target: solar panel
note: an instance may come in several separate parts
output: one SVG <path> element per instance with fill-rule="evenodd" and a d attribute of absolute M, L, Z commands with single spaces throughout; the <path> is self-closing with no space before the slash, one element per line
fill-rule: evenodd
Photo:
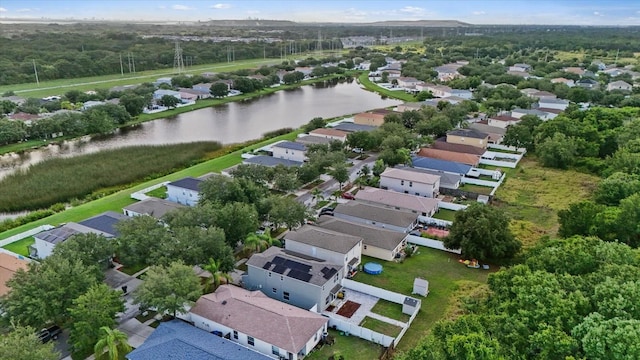
<path fill-rule="evenodd" d="M 294 270 L 292 270 L 288 275 L 288 276 L 302 281 L 307 282 L 312 278 L 312 275 L 310 274 Z"/>
<path fill-rule="evenodd" d="M 325 268 L 321 269 L 321 273 L 324 275 L 326 275 L 327 272 L 331 270 L 327 267 L 323 267 Z"/>
<path fill-rule="evenodd" d="M 283 274 L 287 269 L 287 267 L 282 265 L 276 265 L 273 270 L 275 272 L 279 274 Z"/>
<path fill-rule="evenodd" d="M 336 271 L 338 270 L 331 268 L 333 269 L 327 269 L 330 270 L 326 272 L 324 276 L 325 279 L 329 279 L 338 272 Z"/>
<path fill-rule="evenodd" d="M 312 278 L 312 274 L 306 273 L 301 273 L 300 280 L 307 282 Z"/>
<path fill-rule="evenodd" d="M 275 256 L 271 262 L 278 265 L 284 264 L 287 260 L 281 257 L 277 256 L 276 257 Z"/>
<path fill-rule="evenodd" d="M 263 267 L 263 269 L 268 269 L 270 268 L 272 264 L 271 262 L 267 262 Z"/>

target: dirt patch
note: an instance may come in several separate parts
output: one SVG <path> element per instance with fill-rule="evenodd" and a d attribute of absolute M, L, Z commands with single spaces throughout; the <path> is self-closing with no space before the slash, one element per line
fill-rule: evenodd
<path fill-rule="evenodd" d="M 331 305 L 327 307 L 326 311 L 330 312 L 334 312 L 333 311 L 335 308 L 335 306 L 333 305 Z"/>
<path fill-rule="evenodd" d="M 361 304 L 350 301 L 346 301 L 342 306 L 337 312 L 337 314 L 347 318 L 351 318 L 356 311 L 358 310 L 361 305 Z"/>
<path fill-rule="evenodd" d="M 436 237 L 443 238 L 447 237 L 449 235 L 449 231 L 432 227 L 429 227 L 425 230 L 423 230 L 425 233 L 436 236 Z"/>

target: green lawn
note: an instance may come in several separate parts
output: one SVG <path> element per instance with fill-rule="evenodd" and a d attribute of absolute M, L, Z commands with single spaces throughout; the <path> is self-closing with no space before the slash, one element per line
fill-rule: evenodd
<path fill-rule="evenodd" d="M 379 358 L 383 350 L 381 346 L 354 336 L 340 335 L 340 332 L 330 329 L 328 330 L 329 334 L 335 338 L 335 344 L 331 346 L 325 345 L 309 354 L 305 359 L 314 360 L 327 360 L 330 356 L 339 354 L 345 357 L 346 360 L 374 360 Z"/>
<path fill-rule="evenodd" d="M 434 214 L 433 218 L 450 221 L 454 221 L 455 217 L 456 211 L 451 210 L 447 209 L 439 209 L 436 214 Z"/>
<path fill-rule="evenodd" d="M 396 338 L 401 332 L 402 328 L 397 326 L 371 317 L 366 316 L 359 325 L 360 326 L 371 330 L 378 333 L 379 333 Z"/>
<path fill-rule="evenodd" d="M 427 297 L 422 299 L 422 307 L 409 329 L 405 334 L 396 348 L 401 351 L 406 351 L 416 346 L 421 339 L 427 335 L 437 321 L 443 318 L 451 297 L 457 287 L 456 281 L 465 280 L 482 283 L 486 283 L 489 271 L 468 268 L 458 263 L 459 256 L 428 248 L 420 247 L 419 252 L 402 263 L 390 262 L 382 262 L 383 272 L 379 275 L 372 275 L 360 272 L 355 276 L 354 280 L 388 290 L 420 298 L 412 293 L 414 278 L 421 277 L 429 281 L 429 293 Z M 363 256 L 362 262 L 366 263 L 370 261 L 380 262 L 379 260 Z"/>
<path fill-rule="evenodd" d="M 458 188 L 461 190 L 475 193 L 480 194 L 489 195 L 493 189 L 492 187 L 472 184 L 463 184 Z"/>
<path fill-rule="evenodd" d="M 383 299 L 379 299 L 372 309 L 371 312 L 393 319 L 404 322 L 409 322 L 410 316 L 406 314 L 402 313 L 402 305 L 388 301 Z"/>
<path fill-rule="evenodd" d="M 162 199 L 165 199 L 167 195 L 167 188 L 166 186 L 162 186 L 162 187 L 156 189 L 148 192 L 145 195 Z"/>
<path fill-rule="evenodd" d="M 188 176 L 197 177 L 210 172 L 219 172 L 242 161 L 241 156 L 242 152 L 250 149 L 254 149 L 280 140 L 291 140 L 295 139 L 299 131 L 295 131 L 290 133 L 257 143 L 248 147 L 214 159 L 206 161 L 186 169 L 152 180 L 107 196 L 100 199 L 83 204 L 53 215 L 18 227 L 7 231 L 0 234 L 0 239 L 4 239 L 8 237 L 34 228 L 38 226 L 46 224 L 57 225 L 62 223 L 80 221 L 109 210 L 120 212 L 122 208 L 136 202 L 136 201 L 130 198 L 131 193 L 144 189 L 156 184 L 166 181 L 174 181 Z"/>
<path fill-rule="evenodd" d="M 136 265 L 128 266 L 124 266 L 118 270 L 126 274 L 131 276 L 135 274 L 140 271 L 146 267 L 146 265 L 142 264 L 138 264 Z"/>
<path fill-rule="evenodd" d="M 376 92 L 388 97 L 402 100 L 408 102 L 413 102 L 417 101 L 413 95 L 402 91 L 394 91 L 388 90 L 378 86 L 369 80 L 368 76 L 368 72 L 364 72 L 358 77 L 358 81 L 367 89 L 373 92 Z"/>
<path fill-rule="evenodd" d="M 29 256 L 29 251 L 28 246 L 33 245 L 35 242 L 35 238 L 32 236 L 20 240 L 16 242 L 7 245 L 3 247 L 5 249 L 24 256 Z"/>

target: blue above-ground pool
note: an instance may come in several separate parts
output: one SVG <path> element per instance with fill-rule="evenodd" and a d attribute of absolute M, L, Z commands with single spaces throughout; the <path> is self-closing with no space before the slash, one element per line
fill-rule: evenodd
<path fill-rule="evenodd" d="M 368 274 L 372 274 L 374 275 L 381 274 L 383 270 L 383 266 L 377 263 L 369 262 L 364 265 L 364 272 Z"/>

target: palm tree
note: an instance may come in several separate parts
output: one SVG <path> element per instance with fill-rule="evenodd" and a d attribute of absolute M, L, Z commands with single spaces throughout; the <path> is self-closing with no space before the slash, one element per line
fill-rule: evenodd
<path fill-rule="evenodd" d="M 215 291 L 220 285 L 223 279 L 228 283 L 232 280 L 231 276 L 227 273 L 220 271 L 221 262 L 220 260 L 216 261 L 217 260 L 210 258 L 208 264 L 204 265 L 202 268 L 207 271 L 212 275 L 211 279 L 207 282 L 206 287 L 208 291 Z"/>
<path fill-rule="evenodd" d="M 94 347 L 95 358 L 98 360 L 118 360 L 133 349 L 131 347 L 128 343 L 128 336 L 123 332 L 116 329 L 112 329 L 106 326 L 100 328 L 102 335 Z"/>
<path fill-rule="evenodd" d="M 256 252 L 260 252 L 263 248 L 267 248 L 271 246 L 281 246 L 281 242 L 277 239 L 271 237 L 269 229 L 267 229 L 263 234 L 259 234 L 253 233 L 247 236 L 243 244 L 248 248 L 255 249 Z"/>

